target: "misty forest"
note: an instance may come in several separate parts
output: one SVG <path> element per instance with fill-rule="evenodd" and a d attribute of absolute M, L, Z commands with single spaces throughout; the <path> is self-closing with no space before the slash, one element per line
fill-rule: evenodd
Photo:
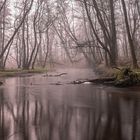
<path fill-rule="evenodd" d="M 0 140 L 140 140 L 140 59 L 140 0 L 0 0 Z"/>

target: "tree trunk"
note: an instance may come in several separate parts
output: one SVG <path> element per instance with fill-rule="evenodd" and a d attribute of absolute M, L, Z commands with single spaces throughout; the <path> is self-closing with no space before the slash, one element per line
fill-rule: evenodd
<path fill-rule="evenodd" d="M 118 54 L 117 46 L 116 31 L 115 14 L 114 16 L 114 0 L 109 0 L 110 4 L 110 9 L 111 13 L 110 11 L 111 15 L 111 41 L 110 52 L 112 56 L 111 65 L 112 66 L 116 66 L 117 64 L 117 59 L 118 55 L 117 52 Z"/>
<path fill-rule="evenodd" d="M 121 0 L 124 14 L 125 22 L 127 33 L 129 43 L 130 49 L 132 60 L 133 69 L 134 68 L 138 68 L 138 66 L 135 52 L 135 48 L 134 44 L 130 31 L 130 29 L 128 21 L 127 12 L 125 2 L 124 0 Z"/>

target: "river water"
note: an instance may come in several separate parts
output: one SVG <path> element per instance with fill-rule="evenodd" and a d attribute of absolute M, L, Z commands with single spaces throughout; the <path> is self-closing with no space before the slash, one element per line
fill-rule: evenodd
<path fill-rule="evenodd" d="M 16 77 L 8 78 L 4 79 L 4 85 L 0 87 L 0 140 L 140 140 L 140 87 L 121 88 L 109 87 L 101 85 L 87 84 L 79 84 L 74 85 L 72 84 L 67 84 L 73 80 L 90 78 L 91 79 L 96 77 L 95 73 L 90 69 L 62 69 L 54 72 L 49 73 L 51 76 L 46 76 L 46 74 L 40 74 L 31 76 L 23 77 Z M 57 76 L 52 76 L 61 73 L 66 71 L 67 75 Z M 54 83 L 62 83 L 57 85 Z"/>

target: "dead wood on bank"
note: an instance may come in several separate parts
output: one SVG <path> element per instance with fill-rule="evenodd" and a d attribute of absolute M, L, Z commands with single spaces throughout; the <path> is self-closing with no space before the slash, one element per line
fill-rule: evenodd
<path fill-rule="evenodd" d="M 43 76 L 45 77 L 57 77 L 62 76 L 68 74 L 66 73 L 62 73 L 58 74 L 47 74 Z"/>
<path fill-rule="evenodd" d="M 119 70 L 117 74 L 116 72 L 116 76 L 112 77 L 107 77 L 103 78 L 93 79 L 80 80 L 72 81 L 71 84 L 85 84 L 83 83 L 98 84 L 109 85 L 119 87 L 127 87 L 135 85 L 139 85 L 140 83 L 140 77 L 138 73 L 134 71 L 129 68 L 121 68 L 123 69 L 117 68 Z"/>

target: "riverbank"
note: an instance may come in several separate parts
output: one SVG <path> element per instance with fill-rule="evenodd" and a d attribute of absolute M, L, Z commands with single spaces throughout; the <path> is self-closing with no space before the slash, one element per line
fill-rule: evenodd
<path fill-rule="evenodd" d="M 99 77 L 109 77 L 116 76 L 116 75 L 120 70 L 118 69 L 128 68 L 126 66 L 122 66 L 117 68 L 112 68 L 106 67 L 103 65 L 99 65 L 97 68 L 98 74 L 99 72 Z M 138 69 L 132 69 L 131 67 L 131 70 L 135 72 L 140 76 L 140 68 Z"/>
<path fill-rule="evenodd" d="M 99 65 L 96 70 L 97 70 L 97 72 L 100 78 L 101 76 L 101 78 L 104 77 L 111 77 L 115 76 L 118 70 L 117 70 L 113 68 L 106 67 L 103 65 Z"/>
<path fill-rule="evenodd" d="M 20 69 L 12 69 L 0 70 L 0 77 L 8 77 L 23 76 L 28 76 L 34 74 L 40 73 L 44 73 L 47 72 L 47 69 L 41 69 L 37 68 L 39 69 L 24 70 Z"/>
<path fill-rule="evenodd" d="M 98 68 L 99 74 L 99 78 L 100 76 L 99 80 L 100 78 L 102 83 L 102 80 L 104 85 L 104 83 L 108 83 L 108 81 L 106 82 L 106 79 L 108 79 L 112 78 L 114 80 L 110 81 L 109 80 L 109 84 L 111 83 L 113 85 L 119 87 L 127 87 L 136 85 L 140 85 L 140 69 L 133 69 L 129 67 L 124 67 L 108 68 L 103 66 L 99 66 Z M 104 82 L 102 79 L 105 79 Z"/>

